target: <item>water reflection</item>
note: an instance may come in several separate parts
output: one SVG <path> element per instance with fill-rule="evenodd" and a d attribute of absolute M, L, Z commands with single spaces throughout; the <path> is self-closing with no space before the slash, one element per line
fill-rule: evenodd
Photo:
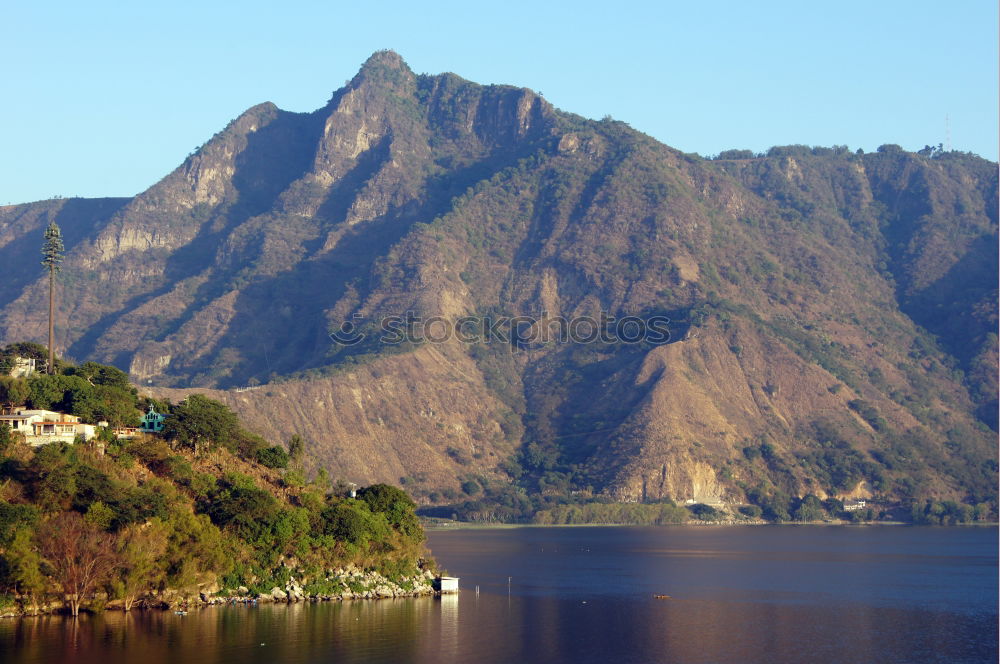
<path fill-rule="evenodd" d="M 309 663 L 430 663 L 635 662 L 995 662 L 997 657 L 996 533 L 950 530 L 850 531 L 840 540 L 823 532 L 820 545 L 805 530 L 710 532 L 566 529 L 454 533 L 432 539 L 437 556 L 471 588 L 480 585 L 484 592 L 441 597 L 359 602 L 217 607 L 180 616 L 167 612 L 110 613 L 74 619 L 55 617 L 0 621 L 0 661 L 15 663 L 122 664 Z M 669 592 L 671 600 L 654 599 L 655 592 Z M 511 595 L 507 595 L 507 576 L 512 576 Z M 697 551 L 714 552 L 707 556 L 689 555 Z"/>
<path fill-rule="evenodd" d="M 441 596 L 438 602 L 440 621 L 440 643 L 439 654 L 441 658 L 450 661 L 454 661 L 460 650 L 459 645 L 459 594 L 450 594 Z"/>

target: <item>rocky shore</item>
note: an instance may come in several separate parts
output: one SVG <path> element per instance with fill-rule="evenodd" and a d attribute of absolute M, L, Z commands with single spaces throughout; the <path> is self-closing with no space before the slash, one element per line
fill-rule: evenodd
<path fill-rule="evenodd" d="M 350 566 L 334 570 L 323 582 L 310 584 L 304 587 L 298 584 L 293 577 L 284 588 L 275 586 L 266 592 L 252 595 L 247 587 L 239 587 L 234 595 L 199 595 L 200 601 L 205 604 L 217 604 L 239 602 L 273 602 L 326 601 L 358 599 L 383 599 L 434 594 L 434 574 L 428 570 L 392 581 L 375 571 L 366 571 Z"/>
<path fill-rule="evenodd" d="M 232 591 L 207 589 L 191 593 L 168 589 L 155 596 L 144 598 L 133 604 L 133 609 L 188 610 L 217 605 L 335 601 L 362 599 L 385 599 L 432 595 L 437 594 L 434 585 L 435 574 L 428 570 L 417 570 L 411 575 L 392 580 L 375 571 L 367 571 L 350 565 L 343 568 L 329 570 L 327 578 L 302 585 L 293 577 L 283 586 L 275 586 L 263 592 L 253 592 L 244 585 Z M 30 602 L 25 600 L 0 608 L 0 618 L 51 614 L 63 612 L 66 603 L 61 599 L 51 598 L 45 601 Z M 124 610 L 123 600 L 109 599 L 106 594 L 98 593 L 86 607 L 92 610 Z"/>

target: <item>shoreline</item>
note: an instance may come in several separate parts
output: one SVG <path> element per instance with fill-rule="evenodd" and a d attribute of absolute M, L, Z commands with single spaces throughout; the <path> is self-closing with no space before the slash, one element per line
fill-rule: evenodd
<path fill-rule="evenodd" d="M 327 602 L 384 601 L 426 598 L 437 598 L 450 594 L 435 590 L 388 596 L 362 597 L 339 597 L 311 596 L 301 600 L 260 600 L 259 598 L 232 600 L 217 598 L 221 601 L 200 602 L 189 606 L 176 605 L 167 606 L 152 604 L 137 604 L 127 611 L 121 606 L 107 606 L 100 610 L 81 609 L 80 615 L 95 616 L 107 613 L 124 615 L 149 612 L 172 613 L 180 615 L 223 607 L 239 607 L 252 608 L 262 606 L 270 606 L 302 604 L 315 604 Z M 0 613 L 0 620 L 9 619 L 17 619 L 59 617 L 74 618 L 65 606 L 60 608 L 24 613 Z"/>
<path fill-rule="evenodd" d="M 569 524 L 495 523 L 452 521 L 443 523 L 424 523 L 423 527 L 426 532 L 442 532 L 460 530 L 533 528 L 577 528 L 588 527 L 611 528 L 633 527 L 646 528 L 688 527 L 730 527 L 753 526 L 794 527 L 914 527 L 945 528 L 986 527 L 995 528 L 1000 527 L 1000 522 L 981 522 L 944 525 L 914 524 L 901 521 L 892 521 L 854 522 L 842 520 L 838 521 L 784 522 L 775 523 L 762 520 L 742 521 L 692 521 L 681 523 L 658 524 L 598 523 Z"/>
<path fill-rule="evenodd" d="M 435 581 L 438 576 L 429 570 L 419 571 L 414 575 L 390 579 L 375 571 L 365 571 L 351 565 L 346 568 L 340 568 L 324 581 L 324 588 L 309 592 L 293 580 L 281 587 L 275 586 L 265 592 L 253 592 L 244 586 L 224 591 L 184 591 L 166 589 L 156 594 L 135 599 L 127 612 L 124 598 L 110 599 L 106 592 L 94 592 L 85 604 L 81 602 L 81 611 L 93 614 L 109 611 L 126 613 L 136 610 L 140 611 L 155 610 L 185 614 L 190 611 L 216 606 L 255 606 L 263 604 L 287 604 L 353 600 L 378 600 L 441 595 Z M 59 593 L 51 592 L 38 601 L 31 601 L 31 597 L 15 597 L 12 604 L 0 609 L 0 618 L 30 617 L 69 614 L 67 602 Z"/>

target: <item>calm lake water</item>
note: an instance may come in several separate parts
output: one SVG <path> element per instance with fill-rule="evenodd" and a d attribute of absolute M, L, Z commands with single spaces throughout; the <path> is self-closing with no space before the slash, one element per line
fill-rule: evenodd
<path fill-rule="evenodd" d="M 652 528 L 536 528 L 430 532 L 429 544 L 440 564 L 461 579 L 461 595 L 435 598 L 206 609 L 183 617 L 165 612 L 110 613 L 73 619 L 55 617 L 0 621 L 0 660 L 8 662 L 187 664 L 225 663 L 397 663 L 776 662 L 997 662 L 998 531 L 984 528 L 682 527 Z"/>

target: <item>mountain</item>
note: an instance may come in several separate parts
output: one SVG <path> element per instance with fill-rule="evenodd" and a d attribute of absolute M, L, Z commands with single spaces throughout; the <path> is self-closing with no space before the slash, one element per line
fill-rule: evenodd
<path fill-rule="evenodd" d="M 557 110 L 530 89 L 472 84 L 453 74 L 415 75 L 396 53 L 375 53 L 351 81 L 315 113 L 288 113 L 268 103 L 248 109 L 155 186 L 132 199 L 60 200 L 0 208 L 0 341 L 45 339 L 45 285 L 35 251 L 50 219 L 63 226 L 67 253 L 60 284 L 58 347 L 71 357 L 113 363 L 159 394 L 179 398 L 193 386 L 233 406 L 253 429 L 275 440 L 303 434 L 315 465 L 356 482 L 403 482 L 423 503 L 442 503 L 515 484 L 536 495 L 599 495 L 621 500 L 763 501 L 775 496 L 877 497 L 885 502 L 957 499 L 972 504 L 996 500 L 997 320 L 997 165 L 969 154 L 928 149 L 913 154 L 890 144 L 869 155 L 841 148 L 780 147 L 761 155 L 732 150 L 713 160 L 682 153 L 609 118 L 596 122 Z M 558 332 L 560 318 L 581 334 L 603 315 L 616 319 L 618 333 L 670 327 L 667 334 L 582 343 L 540 337 L 542 328 Z M 392 342 L 407 318 L 462 321 L 465 340 Z M 517 317 L 519 334 L 470 341 L 473 331 Z M 431 336 L 455 329 L 438 320 Z"/>

